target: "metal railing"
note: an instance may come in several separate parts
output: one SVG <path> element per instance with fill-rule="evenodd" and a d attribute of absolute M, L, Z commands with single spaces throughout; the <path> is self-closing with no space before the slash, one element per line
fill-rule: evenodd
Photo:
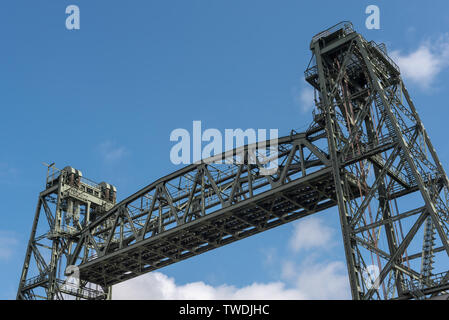
<path fill-rule="evenodd" d="M 93 289 L 95 288 L 84 287 L 80 287 L 79 285 L 67 282 L 63 280 L 58 279 L 57 281 L 59 289 L 60 292 L 66 294 L 81 298 L 82 299 L 90 300 L 91 299 L 98 299 L 102 298 L 106 296 L 106 293 L 101 290 Z"/>
<path fill-rule="evenodd" d="M 347 35 L 354 32 L 353 24 L 351 22 L 347 21 L 343 21 L 315 35 L 312 39 L 312 43 L 313 43 L 319 40 L 320 38 L 328 36 L 333 33 L 341 29 L 342 30 L 344 35 Z"/>
<path fill-rule="evenodd" d="M 412 292 L 416 290 L 420 290 L 429 288 L 433 287 L 437 287 L 444 284 L 443 281 L 445 279 L 447 272 L 443 272 L 443 273 L 434 274 L 429 277 L 420 279 L 405 279 L 403 285 L 404 292 L 405 291 Z"/>
<path fill-rule="evenodd" d="M 398 73 L 400 73 L 400 69 L 398 65 L 388 56 L 386 47 L 384 43 L 377 44 L 376 42 L 372 41 L 370 41 L 369 44 L 372 48 L 376 50 L 379 54 L 385 58 Z"/>
<path fill-rule="evenodd" d="M 25 289 L 36 286 L 39 283 L 43 282 L 48 281 L 48 274 L 46 273 L 42 273 L 32 278 L 26 280 L 23 287 Z"/>
<path fill-rule="evenodd" d="M 313 66 L 305 70 L 304 74 L 306 79 L 309 78 L 310 78 L 317 75 L 318 74 L 318 70 L 316 65 Z"/>

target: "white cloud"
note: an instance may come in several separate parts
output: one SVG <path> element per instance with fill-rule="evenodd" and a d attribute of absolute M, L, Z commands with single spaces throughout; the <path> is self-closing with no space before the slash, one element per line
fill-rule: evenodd
<path fill-rule="evenodd" d="M 425 41 L 414 51 L 404 55 L 400 50 L 392 51 L 390 55 L 399 66 L 402 74 L 405 79 L 410 81 L 425 89 L 430 87 L 439 73 L 449 66 L 449 35 L 445 35 L 440 37 L 437 41 Z"/>
<path fill-rule="evenodd" d="M 127 153 L 125 148 L 122 146 L 117 146 L 114 142 L 110 141 L 106 141 L 99 145 L 99 150 L 105 161 L 110 162 L 116 161 L 122 158 Z"/>
<path fill-rule="evenodd" d="M 287 289 L 284 283 L 280 282 L 274 282 L 266 284 L 254 283 L 248 286 L 240 288 L 228 285 L 223 285 L 216 287 L 200 282 L 195 282 L 182 285 L 177 285 L 174 279 L 167 276 L 159 272 L 153 272 L 117 285 L 113 287 L 113 299 L 164 300 L 228 300 L 251 299 L 259 300 L 270 299 L 276 300 L 301 299 L 307 298 L 299 289 Z"/>
<path fill-rule="evenodd" d="M 283 264 L 282 277 L 295 283 L 296 287 L 301 289 L 306 295 L 307 299 L 350 299 L 350 292 L 346 266 L 342 261 L 334 261 L 327 263 L 322 263 L 310 262 L 297 265 L 290 261 L 288 261 Z"/>
<path fill-rule="evenodd" d="M 291 279 L 296 277 L 297 275 L 297 268 L 294 262 L 289 260 L 283 262 L 282 267 L 281 273 L 281 277 L 285 279 Z"/>
<path fill-rule="evenodd" d="M 183 285 L 177 285 L 174 278 L 169 277 L 159 272 L 153 272 L 124 282 L 113 287 L 113 299 L 120 300 L 240 300 L 244 299 L 255 300 L 280 300 L 327 299 L 349 299 L 349 286 L 344 263 L 337 261 L 327 264 L 314 264 L 297 266 L 290 262 L 285 263 L 291 268 L 290 273 L 282 275 L 289 281 L 284 282 L 280 281 L 267 283 L 255 283 L 240 288 L 226 284 L 215 287 L 202 282 L 194 282 Z M 294 284 L 291 288 L 287 287 L 286 283 Z"/>
<path fill-rule="evenodd" d="M 191 300 L 199 299 L 206 300 L 231 300 L 246 299 L 261 300 L 265 299 L 282 300 L 317 299 L 350 299 L 350 292 L 345 264 L 339 260 L 326 263 L 322 261 L 317 264 L 316 259 L 319 255 L 319 250 L 315 250 L 312 255 L 306 256 L 299 265 L 291 260 L 282 261 L 279 277 L 285 281 L 277 281 L 265 283 L 255 283 L 240 288 L 232 285 L 225 284 L 218 286 L 212 286 L 201 281 L 180 285 L 176 284 L 175 279 L 171 278 L 160 272 L 152 272 L 116 285 L 113 289 L 113 299 L 160 300 L 180 300 L 184 299 Z M 320 218 L 311 217 L 295 224 L 291 238 L 291 245 L 294 251 L 309 248 L 320 248 L 326 250 L 334 231 L 324 224 Z M 271 260 L 274 248 L 265 259 Z"/>
<path fill-rule="evenodd" d="M 291 248 L 296 252 L 303 250 L 318 248 L 328 248 L 331 244 L 331 240 L 333 233 L 333 229 L 325 225 L 321 219 L 317 217 L 312 216 L 301 220 L 293 224 L 294 228 L 293 234 L 289 242 Z"/>
<path fill-rule="evenodd" d="M 18 243 L 18 239 L 17 241 L 16 236 L 13 232 L 7 231 L 0 231 L 0 260 L 7 260 L 12 257 L 12 256 L 16 250 L 16 247 Z"/>

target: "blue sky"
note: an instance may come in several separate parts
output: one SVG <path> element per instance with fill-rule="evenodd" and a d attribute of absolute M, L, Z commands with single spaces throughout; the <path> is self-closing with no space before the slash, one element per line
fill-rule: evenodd
<path fill-rule="evenodd" d="M 401 67 L 405 81 L 436 149 L 445 168 L 449 168 L 446 121 L 449 112 L 446 106 L 449 86 L 449 2 L 440 0 L 431 2 L 403 1 L 213 1 L 106 1 L 102 0 L 40 1 L 9 0 L 0 2 L 0 107 L 2 111 L 0 130 L 0 196 L 2 207 L 0 230 L 0 299 L 13 299 L 15 295 L 38 195 L 44 186 L 45 168 L 41 162 L 54 163 L 60 168 L 70 165 L 81 170 L 87 178 L 97 181 L 107 181 L 117 186 L 119 200 L 180 167 L 170 163 L 170 132 L 177 128 L 191 129 L 193 120 L 201 120 L 205 128 L 277 128 L 282 136 L 294 128 L 303 128 L 311 122 L 310 93 L 303 80 L 303 72 L 310 60 L 309 43 L 313 35 L 342 20 L 350 20 L 367 39 L 385 43 Z M 349 298 L 337 211 L 333 209 L 299 223 L 289 224 L 166 268 L 130 284 L 118 291 L 124 297 L 143 290 L 148 297 L 159 297 L 163 288 L 171 288 L 172 296 L 182 297 L 209 292 L 213 298 L 269 290 L 280 297 Z M 65 27 L 65 8 L 72 4 L 78 5 L 81 13 L 81 29 L 69 31 Z M 381 30 L 365 29 L 365 8 L 372 3 L 380 7 Z M 302 232 L 299 240 L 309 244 L 298 248 L 295 244 L 300 230 L 318 230 L 322 237 Z M 323 243 L 323 237 L 332 243 L 331 248 Z M 321 291 L 315 288 L 317 281 L 321 281 Z"/>

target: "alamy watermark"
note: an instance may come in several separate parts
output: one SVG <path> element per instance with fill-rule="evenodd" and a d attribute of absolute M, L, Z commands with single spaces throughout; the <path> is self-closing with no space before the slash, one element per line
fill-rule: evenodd
<path fill-rule="evenodd" d="M 62 287 L 63 290 L 67 292 L 77 292 L 80 286 L 80 274 L 79 267 L 75 265 L 70 265 L 68 266 L 67 266 L 64 273 L 66 277 L 66 278 Z"/>
<path fill-rule="evenodd" d="M 365 285 L 368 290 L 373 289 L 377 290 L 380 286 L 380 277 L 379 279 L 380 272 L 379 267 L 375 265 L 370 265 L 368 266 L 362 270 L 362 274 L 363 280 Z"/>
<path fill-rule="evenodd" d="M 70 5 L 66 7 L 66 11 L 65 12 L 70 16 L 67 16 L 65 23 L 67 29 L 70 30 L 79 30 L 80 28 L 80 10 L 78 6 L 76 5 Z"/>
<path fill-rule="evenodd" d="M 170 154 L 170 159 L 173 164 L 211 163 L 226 164 L 250 164 L 258 166 L 262 175 L 270 175 L 276 173 L 278 166 L 278 129 L 248 129 L 244 130 L 240 129 L 224 129 L 224 139 L 221 130 L 210 128 L 203 131 L 201 121 L 193 121 L 192 128 L 192 134 L 187 130 L 183 128 L 178 128 L 172 131 L 170 135 L 170 141 L 177 142 L 171 149 Z"/>
<path fill-rule="evenodd" d="M 365 13 L 370 15 L 365 19 L 365 24 L 366 28 L 370 30 L 373 29 L 379 30 L 380 28 L 380 10 L 378 6 L 376 5 L 370 5 L 366 7 Z"/>
<path fill-rule="evenodd" d="M 80 8 L 76 5 L 70 5 L 66 7 L 65 13 L 69 16 L 66 17 L 65 25 L 68 30 L 80 30 Z M 368 5 L 365 10 L 365 14 L 369 15 L 365 21 L 365 25 L 367 29 L 376 29 L 376 30 L 380 29 L 380 8 L 376 5 Z"/>

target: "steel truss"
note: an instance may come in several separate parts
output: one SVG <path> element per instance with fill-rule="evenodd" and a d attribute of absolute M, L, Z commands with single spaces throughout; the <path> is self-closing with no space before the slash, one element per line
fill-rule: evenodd
<path fill-rule="evenodd" d="M 158 180 L 117 204 L 100 197 L 86 197 L 85 184 L 74 184 L 66 171 L 62 170 L 40 195 L 17 297 L 21 299 L 37 298 L 36 288 L 44 289 L 43 298 L 62 299 L 69 295 L 81 299 L 110 298 L 111 286 L 146 273 L 326 209 L 338 205 L 352 296 L 356 299 L 388 299 L 433 298 L 445 294 L 449 287 L 448 257 L 449 253 L 448 179 L 404 85 L 398 68 L 388 56 L 385 47 L 366 40 L 354 31 L 350 23 L 342 23 L 315 36 L 311 43 L 313 58 L 305 73 L 306 79 L 316 90 L 316 109 L 313 122 L 307 131 L 280 138 L 275 145 L 278 168 L 269 175 L 264 174 L 264 164 L 258 161 L 257 145 L 249 145 L 214 158 L 225 162 L 207 160 L 187 167 Z M 57 272 L 67 266 L 78 266 L 82 284 L 75 292 L 62 285 Z M 76 222 L 68 212 L 75 212 L 67 204 L 67 199 L 75 199 L 84 209 Z M 379 271 L 371 281 L 367 281 L 366 274 L 373 266 Z M 52 254 L 43 256 L 40 250 L 46 247 Z M 39 224 L 44 224 L 41 233 L 37 233 Z M 272 140 L 262 144 L 273 147 Z M 54 204 L 53 211 L 48 204 L 52 200 Z"/>
<path fill-rule="evenodd" d="M 278 141 L 279 171 L 273 175 L 262 175 L 260 166 L 252 164 L 239 163 L 238 158 L 251 158 L 251 146 L 240 152 L 228 164 L 206 163 L 192 165 L 159 180 L 120 203 L 102 218 L 89 226 L 80 234 L 80 240 L 73 253 L 71 264 L 79 264 L 76 260 L 85 244 L 98 248 L 95 259 L 81 261 L 80 270 L 82 278 L 91 282 L 109 286 L 255 234 L 336 205 L 335 193 L 329 160 L 326 152 L 318 147 L 319 140 L 325 141 L 324 135 L 309 135 L 302 133 L 282 138 Z"/>

